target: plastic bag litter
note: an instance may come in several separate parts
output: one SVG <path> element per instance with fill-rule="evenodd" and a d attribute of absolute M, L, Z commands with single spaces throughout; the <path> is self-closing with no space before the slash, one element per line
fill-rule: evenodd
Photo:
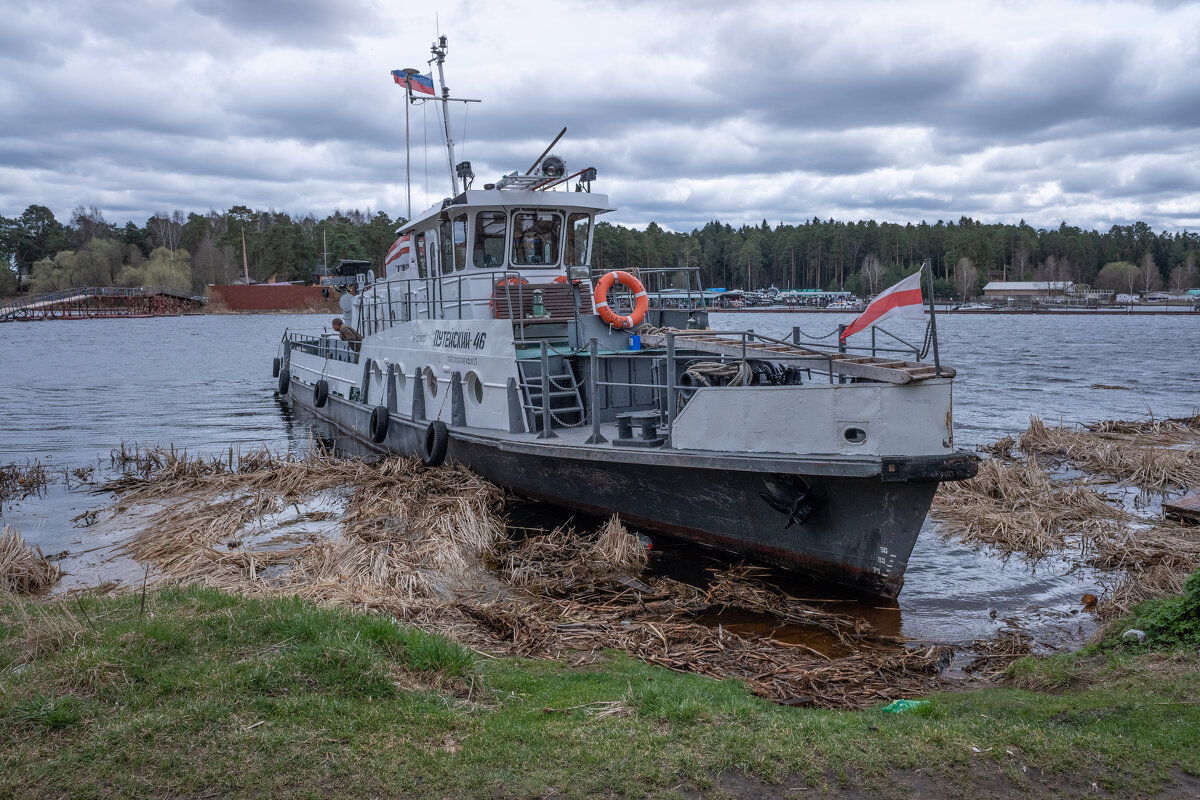
<path fill-rule="evenodd" d="M 916 700 L 898 699 L 883 707 L 881 710 L 886 713 L 902 713 L 916 711 L 923 711 L 931 709 L 931 703 L 927 700 Z"/>

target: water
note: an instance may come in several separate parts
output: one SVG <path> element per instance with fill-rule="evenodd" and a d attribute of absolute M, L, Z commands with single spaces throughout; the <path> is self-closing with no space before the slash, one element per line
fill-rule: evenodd
<path fill-rule="evenodd" d="M 0 397 L 6 412 L 0 438 L 0 464 L 37 459 L 61 471 L 83 465 L 108 469 L 110 452 L 123 444 L 168 445 L 199 454 L 264 446 L 298 452 L 308 447 L 315 430 L 276 398 L 270 365 L 284 328 L 315 332 L 330 319 L 311 315 L 240 315 L 44 322 L 0 325 Z M 960 314 L 938 317 L 942 360 L 958 370 L 954 395 L 957 445 L 968 448 L 1022 431 L 1033 413 L 1053 422 L 1085 422 L 1099 419 L 1189 415 L 1200 407 L 1195 365 L 1200 363 L 1200 316 L 1172 317 Z M 956 642 L 988 636 L 1012 617 L 1050 643 L 1068 645 L 1084 640 L 1095 627 L 1078 602 L 1083 593 L 1101 594 L 1103 576 L 1050 559 L 1033 566 L 1019 559 L 1005 561 L 943 540 L 928 520 L 912 557 L 899 603 L 863 603 L 822 595 L 836 607 L 865 615 L 886 631 L 924 640 Z M 104 505 L 106 498 L 63 489 L 60 483 L 43 498 L 28 498 L 0 509 L 0 521 L 20 527 L 27 540 L 41 545 L 45 553 L 72 552 L 66 585 L 84 585 L 108 576 L 130 581 L 142 577 L 136 563 L 104 561 L 101 551 L 85 552 L 117 537 L 129 521 L 109 521 L 89 528 L 73 528 L 71 518 Z M 769 336 L 788 339 L 795 324 L 809 334 L 824 335 L 852 318 L 840 313 L 714 313 L 710 323 L 719 329 L 752 329 Z M 707 563 L 707 556 L 668 546 L 666 560 L 685 570 Z M 886 327 L 911 342 L 921 342 L 923 323 L 903 320 Z M 817 590 L 795 581 L 786 588 L 801 597 Z M 866 332 L 854 338 L 869 344 Z"/>

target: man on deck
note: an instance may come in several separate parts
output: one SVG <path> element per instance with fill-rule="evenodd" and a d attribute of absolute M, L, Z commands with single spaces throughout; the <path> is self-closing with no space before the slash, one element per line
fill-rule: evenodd
<path fill-rule="evenodd" d="M 346 341 L 350 350 L 354 355 L 354 359 L 357 363 L 357 355 L 361 348 L 362 335 L 353 328 L 345 324 L 341 318 L 334 318 L 332 322 L 333 330 L 338 333 L 342 341 Z"/>

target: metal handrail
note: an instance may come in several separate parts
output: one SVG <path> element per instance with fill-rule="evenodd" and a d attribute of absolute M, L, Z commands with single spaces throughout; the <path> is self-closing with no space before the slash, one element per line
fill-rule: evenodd
<path fill-rule="evenodd" d="M 527 292 L 533 291 L 530 284 L 524 283 L 520 272 L 510 269 L 486 272 L 476 270 L 421 278 L 391 278 L 379 281 L 355 296 L 355 306 L 360 315 L 359 320 L 363 335 L 375 333 L 393 327 L 397 324 L 423 318 L 433 320 L 438 318 L 439 307 L 444 318 L 456 318 L 449 313 L 455 311 L 458 319 L 463 319 L 464 308 L 491 308 L 501 289 L 510 312 L 511 320 L 516 327 L 517 341 L 527 341 L 524 315 L 511 316 L 515 310 L 523 308 Z M 493 288 L 489 297 L 467 298 L 463 289 L 474 282 L 482 284 L 486 281 Z M 455 288 L 457 297 L 450 301 L 446 299 L 449 285 Z M 401 309 L 400 315 L 393 313 L 398 303 Z M 485 318 L 493 318 L 490 312 Z"/>

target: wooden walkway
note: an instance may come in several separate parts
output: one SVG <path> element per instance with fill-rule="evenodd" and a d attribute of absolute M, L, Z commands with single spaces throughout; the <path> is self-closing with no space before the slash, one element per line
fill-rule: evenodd
<path fill-rule="evenodd" d="M 0 306 L 0 322 L 45 320 L 159 316 L 176 315 L 201 308 L 205 300 L 172 290 L 162 288 L 82 287 L 12 300 Z"/>

